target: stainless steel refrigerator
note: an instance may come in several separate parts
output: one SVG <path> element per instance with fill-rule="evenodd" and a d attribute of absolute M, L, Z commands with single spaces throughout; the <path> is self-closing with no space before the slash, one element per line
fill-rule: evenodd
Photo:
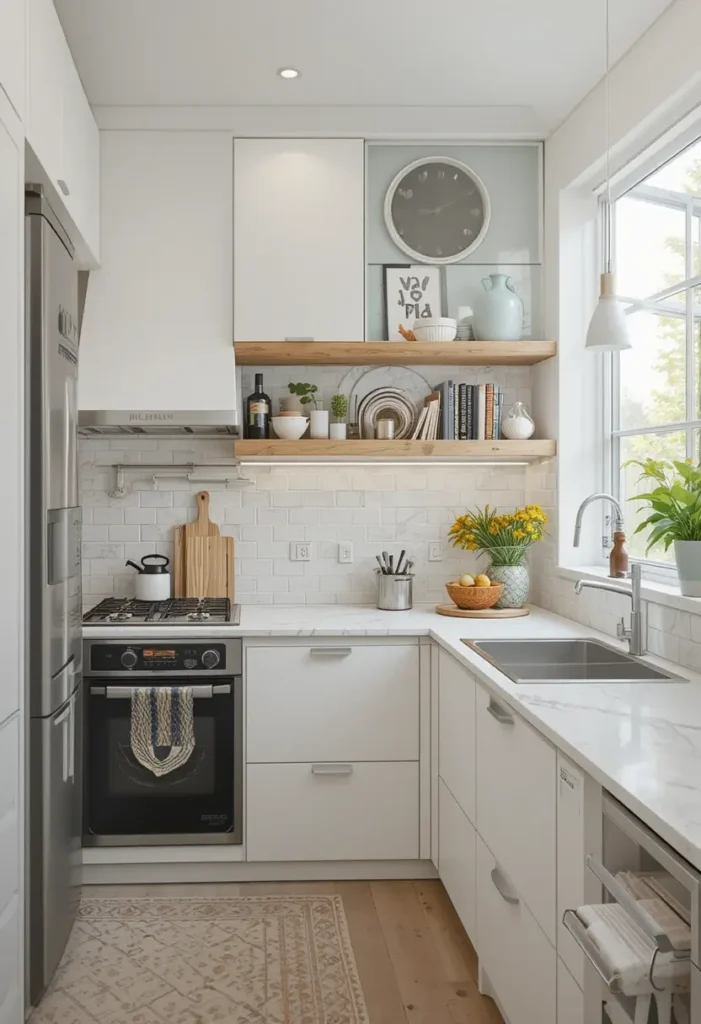
<path fill-rule="evenodd" d="M 70 240 L 39 187 L 28 186 L 25 199 L 26 293 L 26 497 L 28 544 L 27 589 L 27 665 L 29 726 L 27 760 L 28 780 L 28 981 L 30 1002 L 36 1003 L 50 981 L 64 951 L 80 896 L 82 660 L 81 649 L 81 510 L 79 506 L 77 454 L 78 280 Z"/>

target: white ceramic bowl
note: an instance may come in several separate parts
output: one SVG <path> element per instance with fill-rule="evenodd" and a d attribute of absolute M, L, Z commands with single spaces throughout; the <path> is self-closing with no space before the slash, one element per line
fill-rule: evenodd
<path fill-rule="evenodd" d="M 415 321 L 412 330 L 418 342 L 447 342 L 455 340 L 457 331 L 457 323 L 455 319 L 449 318 L 428 318 Z"/>
<path fill-rule="evenodd" d="M 272 417 L 272 424 L 278 438 L 288 440 L 298 440 L 302 437 L 306 430 L 309 422 L 308 418 L 304 416 L 294 416 L 276 417 Z"/>

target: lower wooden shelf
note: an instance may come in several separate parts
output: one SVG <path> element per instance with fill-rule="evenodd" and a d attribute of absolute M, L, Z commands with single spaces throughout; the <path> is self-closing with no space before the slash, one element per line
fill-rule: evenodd
<path fill-rule="evenodd" d="M 556 442 L 552 440 L 531 440 L 521 441 L 497 440 L 468 441 L 350 440 L 343 441 L 317 440 L 286 441 L 282 440 L 240 440 L 235 442 L 235 455 L 243 460 L 287 458 L 297 460 L 330 458 L 335 459 L 349 458 L 367 460 L 422 459 L 428 461 L 515 461 L 524 463 L 553 457 L 556 453 Z"/>

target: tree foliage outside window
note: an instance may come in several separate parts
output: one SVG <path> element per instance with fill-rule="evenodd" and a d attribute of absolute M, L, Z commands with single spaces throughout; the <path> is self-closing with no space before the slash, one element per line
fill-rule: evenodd
<path fill-rule="evenodd" d="M 641 508 L 626 499 L 646 488 L 639 480 L 639 468 L 625 464 L 632 459 L 652 458 L 701 461 L 701 403 L 698 396 L 701 365 L 701 140 L 629 191 L 613 205 L 614 249 L 619 292 L 627 308 L 633 349 L 612 357 L 611 463 L 613 491 L 624 501 L 630 554 L 664 565 L 673 562 L 673 552 L 656 545 L 646 556 L 646 532 L 633 537 L 634 529 L 643 518 Z"/>

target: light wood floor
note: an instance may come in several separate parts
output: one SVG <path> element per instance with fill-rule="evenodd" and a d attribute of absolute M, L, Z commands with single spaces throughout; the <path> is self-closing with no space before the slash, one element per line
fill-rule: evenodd
<path fill-rule="evenodd" d="M 480 996 L 477 987 L 477 962 L 475 953 L 440 881 L 420 881 L 207 884 L 195 885 L 92 886 L 84 888 L 84 896 L 199 896 L 206 897 L 273 894 L 334 893 L 342 897 L 371 1024 L 501 1024 L 501 1018 L 493 1002 Z"/>

